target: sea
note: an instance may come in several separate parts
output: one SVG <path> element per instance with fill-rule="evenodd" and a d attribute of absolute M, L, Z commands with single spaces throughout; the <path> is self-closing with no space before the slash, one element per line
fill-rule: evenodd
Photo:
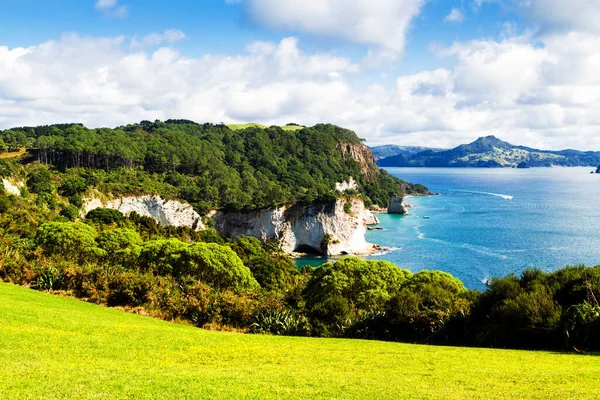
<path fill-rule="evenodd" d="M 381 245 L 386 250 L 363 258 L 389 261 L 413 272 L 427 269 L 445 271 L 460 279 L 468 288 L 484 290 L 490 278 L 518 274 L 530 266 L 546 271 L 553 271 L 571 265 L 600 265 L 600 174 L 590 174 L 593 168 L 582 168 L 481 169 L 421 168 L 386 168 L 389 173 L 404 180 L 425 185 L 440 196 L 428 197 L 410 197 L 405 200 L 413 206 L 407 216 L 378 214 L 381 230 L 367 231 L 366 241 Z M 297 266 L 308 265 L 316 266 L 333 259 L 309 256 L 296 260 Z"/>

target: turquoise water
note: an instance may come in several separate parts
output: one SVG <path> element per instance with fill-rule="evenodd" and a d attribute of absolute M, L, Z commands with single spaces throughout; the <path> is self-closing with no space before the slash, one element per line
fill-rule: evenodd
<path fill-rule="evenodd" d="M 426 185 L 434 192 L 441 193 L 440 197 L 408 198 L 407 202 L 413 205 L 408 216 L 379 214 L 383 231 L 368 231 L 367 241 L 392 249 L 366 258 L 387 260 L 414 272 L 425 269 L 439 269 L 450 273 L 461 280 L 470 288 L 485 288 L 484 281 L 496 276 L 518 273 L 529 266 L 548 271 L 579 264 L 600 265 L 600 175 L 590 175 L 591 168 L 478 169 L 388 168 L 389 173 L 405 180 Z M 324 259 L 298 259 L 298 265 L 323 263 Z"/>

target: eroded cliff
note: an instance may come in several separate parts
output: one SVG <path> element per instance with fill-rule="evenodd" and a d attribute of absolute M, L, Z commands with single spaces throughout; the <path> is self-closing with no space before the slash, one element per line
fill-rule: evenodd
<path fill-rule="evenodd" d="M 172 200 L 166 200 L 156 195 L 148 195 L 146 196 L 137 196 L 125 197 L 103 201 L 98 198 L 89 199 L 83 206 L 83 215 L 96 208 L 106 208 L 119 210 L 126 215 L 135 212 L 140 215 L 154 218 L 159 223 L 164 226 L 185 226 L 190 227 L 195 230 L 200 230 L 205 229 L 200 215 L 189 204 Z"/>
<path fill-rule="evenodd" d="M 274 209 L 232 213 L 216 212 L 211 216 L 215 221 L 215 229 L 222 235 L 228 237 L 237 237 L 243 235 L 253 236 L 263 241 L 272 240 L 279 241 L 282 250 L 288 253 L 303 252 L 331 255 L 354 254 L 366 254 L 374 251 L 375 245 L 366 242 L 365 235 L 367 228 L 367 219 L 371 220 L 371 215 L 365 208 L 361 199 L 355 199 L 349 200 L 339 199 L 331 202 L 318 202 L 308 205 L 296 205 Z"/>

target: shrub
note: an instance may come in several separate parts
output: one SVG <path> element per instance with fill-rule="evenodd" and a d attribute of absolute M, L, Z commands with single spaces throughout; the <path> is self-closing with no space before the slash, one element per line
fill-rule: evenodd
<path fill-rule="evenodd" d="M 120 222 L 124 220 L 124 215 L 120 211 L 112 209 L 102 208 L 97 208 L 92 210 L 87 213 L 86 218 L 98 224 L 110 224 Z"/>
<path fill-rule="evenodd" d="M 191 275 L 208 284 L 216 288 L 238 290 L 259 288 L 259 285 L 248 268 L 243 264 L 241 260 L 234 251 L 227 247 L 211 243 L 197 243 L 183 249 L 181 254 L 181 258 L 177 264 L 178 268 L 174 271 L 174 275 Z"/>
<path fill-rule="evenodd" d="M 68 199 L 70 203 L 70 204 L 79 209 L 80 208 L 81 208 L 83 204 L 83 200 L 80 195 L 77 194 L 70 196 Z"/>
<path fill-rule="evenodd" d="M 81 261 L 91 261 L 103 256 L 106 254 L 102 249 L 98 248 L 95 240 L 97 236 L 97 232 L 91 226 L 78 222 L 74 223 L 58 222 L 50 222 L 42 225 L 38 230 L 37 235 L 38 243 L 42 245 L 46 253 L 51 254 L 59 254 L 69 259 L 77 259 Z"/>
<path fill-rule="evenodd" d="M 126 267 L 130 269 L 137 265 L 138 258 L 140 254 L 143 242 L 139 234 L 135 231 L 131 229 L 122 229 L 106 230 L 101 233 L 96 240 L 99 247 L 106 252 L 106 258 L 109 262 L 118 264 Z"/>
<path fill-rule="evenodd" d="M 43 167 L 40 167 L 33 170 L 28 174 L 26 182 L 27 187 L 31 193 L 38 194 L 50 194 L 54 192 L 54 188 L 52 180 L 52 175 L 48 169 Z"/>
<path fill-rule="evenodd" d="M 60 215 L 72 221 L 76 220 L 79 216 L 79 212 L 78 208 L 72 205 L 69 205 L 64 208 L 60 211 Z"/>
<path fill-rule="evenodd" d="M 310 325 L 306 317 L 297 315 L 290 311 L 282 311 L 272 310 L 270 311 L 261 312 L 255 315 L 254 321 L 250 327 L 250 332 L 253 333 L 292 336 L 308 336 L 310 333 Z"/>
<path fill-rule="evenodd" d="M 445 327 L 446 323 L 454 318 L 464 318 L 470 311 L 471 303 L 467 297 L 468 291 L 461 282 L 447 273 L 439 271 L 423 271 L 409 277 L 394 296 L 389 301 L 386 308 L 386 316 L 392 327 L 392 335 L 400 340 L 419 341 L 435 341 L 435 336 L 441 333 Z"/>
<path fill-rule="evenodd" d="M 388 262 L 382 261 L 367 261 L 349 257 L 334 263 L 327 263 L 313 272 L 303 293 L 306 303 L 306 307 L 316 332 L 330 336 L 342 334 L 345 327 L 349 326 L 352 320 L 358 320 L 375 313 L 383 311 L 390 298 L 399 291 L 400 287 L 411 275 L 410 271 L 403 270 Z"/>
<path fill-rule="evenodd" d="M 352 211 L 352 203 L 350 202 L 345 202 L 343 208 L 343 209 L 346 214 L 350 214 Z"/>

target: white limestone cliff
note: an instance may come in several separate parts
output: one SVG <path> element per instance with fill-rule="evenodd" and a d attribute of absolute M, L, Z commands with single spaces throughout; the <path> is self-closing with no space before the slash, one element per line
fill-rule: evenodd
<path fill-rule="evenodd" d="M 315 203 L 308 205 L 298 205 L 274 209 L 232 213 L 216 212 L 211 216 L 215 221 L 215 228 L 222 236 L 235 237 L 242 235 L 254 236 L 263 241 L 270 240 L 278 240 L 283 251 L 288 253 L 299 252 L 311 252 L 330 255 L 355 254 L 367 254 L 373 252 L 376 246 L 366 242 L 365 236 L 367 224 L 365 219 L 370 213 L 366 210 L 362 201 L 358 199 L 350 200 L 351 208 L 349 212 L 344 211 L 345 199 L 340 199 L 325 203 Z"/>
<path fill-rule="evenodd" d="M 190 227 L 195 230 L 200 230 L 205 229 L 200 215 L 189 204 L 171 200 L 165 200 L 156 195 L 148 195 L 144 196 L 137 196 L 125 197 L 104 201 L 96 198 L 86 201 L 83 207 L 83 215 L 96 208 L 106 208 L 119 210 L 126 215 L 130 213 L 135 212 L 140 215 L 154 218 L 157 222 L 164 226 L 185 226 Z"/>

